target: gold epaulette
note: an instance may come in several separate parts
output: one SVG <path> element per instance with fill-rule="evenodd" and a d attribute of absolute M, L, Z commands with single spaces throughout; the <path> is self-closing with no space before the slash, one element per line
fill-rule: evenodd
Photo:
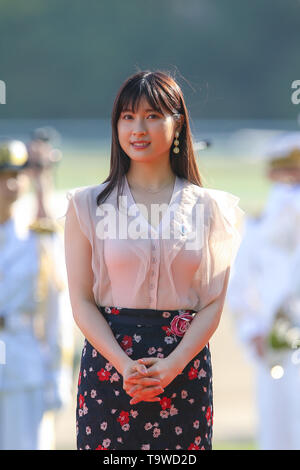
<path fill-rule="evenodd" d="M 29 229 L 38 233 L 42 234 L 46 234 L 55 233 L 61 231 L 62 231 L 62 227 L 54 220 L 50 218 L 46 217 L 42 218 L 40 218 L 35 220 L 34 222 L 29 225 Z"/>

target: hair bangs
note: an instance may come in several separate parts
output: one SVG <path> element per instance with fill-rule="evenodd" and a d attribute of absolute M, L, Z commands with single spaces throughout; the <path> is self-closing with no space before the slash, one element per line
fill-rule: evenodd
<path fill-rule="evenodd" d="M 155 81 L 151 81 L 151 83 L 145 78 L 137 82 L 128 84 L 121 95 L 119 101 L 119 112 L 119 117 L 122 111 L 127 110 L 135 113 L 137 110 L 141 99 L 145 98 L 153 110 L 154 110 L 162 114 L 165 112 L 172 114 L 177 112 L 163 88 Z"/>

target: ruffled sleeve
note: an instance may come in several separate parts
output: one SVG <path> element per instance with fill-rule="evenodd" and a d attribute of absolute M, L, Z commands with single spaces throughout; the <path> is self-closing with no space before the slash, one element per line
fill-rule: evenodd
<path fill-rule="evenodd" d="M 91 243 L 92 238 L 91 221 L 91 213 L 90 194 L 89 187 L 79 187 L 67 191 L 66 196 L 68 203 L 66 212 L 63 217 L 67 216 L 70 206 L 72 200 L 75 211 L 80 228 L 82 232 L 88 239 Z"/>
<path fill-rule="evenodd" d="M 200 287 L 199 291 L 200 309 L 204 308 L 222 294 L 228 270 L 233 264 L 236 256 L 243 236 L 245 212 L 238 206 L 239 198 L 230 193 L 221 190 L 205 189 L 210 214 L 209 221 L 209 229 L 204 240 L 204 244 L 203 257 L 201 265 L 201 276 L 199 280 Z"/>

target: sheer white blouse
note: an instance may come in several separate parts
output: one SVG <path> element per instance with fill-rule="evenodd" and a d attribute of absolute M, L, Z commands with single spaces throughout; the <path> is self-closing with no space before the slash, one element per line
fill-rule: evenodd
<path fill-rule="evenodd" d="M 98 207 L 96 201 L 97 196 L 109 182 L 96 185 L 76 188 L 67 192 L 68 202 L 73 201 L 80 228 L 92 246 L 92 268 L 94 276 L 93 291 L 95 302 L 98 306 L 106 306 L 166 310 L 191 309 L 197 311 L 201 310 L 221 294 L 227 268 L 232 265 L 240 244 L 245 212 L 238 206 L 239 198 L 228 192 L 200 187 L 176 175 L 172 196 L 159 224 L 149 224 L 133 197 L 125 174 L 124 179 L 124 190 L 119 199 L 119 211 L 117 207 L 117 187 L 112 191 L 107 199 Z"/>

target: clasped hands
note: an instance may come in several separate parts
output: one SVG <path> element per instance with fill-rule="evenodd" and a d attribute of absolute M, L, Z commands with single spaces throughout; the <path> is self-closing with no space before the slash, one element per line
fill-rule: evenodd
<path fill-rule="evenodd" d="M 126 366 L 123 372 L 123 388 L 132 398 L 129 404 L 135 404 L 141 401 L 147 401 L 151 402 L 160 401 L 160 399 L 157 395 L 161 394 L 166 386 L 178 375 L 179 371 L 177 367 L 170 361 L 166 358 L 149 357 L 147 358 L 143 358 L 133 361 Z"/>

